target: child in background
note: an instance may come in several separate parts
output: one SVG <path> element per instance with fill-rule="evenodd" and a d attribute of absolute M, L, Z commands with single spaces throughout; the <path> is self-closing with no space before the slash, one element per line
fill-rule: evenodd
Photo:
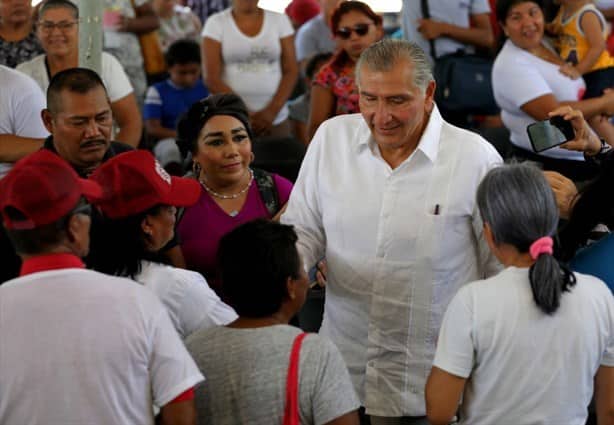
<path fill-rule="evenodd" d="M 324 64 L 328 62 L 332 56 L 332 52 L 314 54 L 308 61 L 305 68 L 305 93 L 295 99 L 288 102 L 289 112 L 289 118 L 291 123 L 294 136 L 306 145 L 310 144 L 309 143 L 307 132 L 307 126 L 309 118 L 310 104 L 310 91 L 313 78 Z"/>
<path fill-rule="evenodd" d="M 200 47 L 198 43 L 192 40 L 184 39 L 171 44 L 165 56 L 169 75 L 168 79 L 150 86 L 147 92 L 143 111 L 146 131 L 149 138 L 154 141 L 153 153 L 169 173 L 177 175 L 182 174 L 181 165 L 183 161 L 175 141 L 177 134 L 175 128 L 179 117 L 194 103 L 208 96 L 208 91 L 201 80 L 201 62 Z"/>
<path fill-rule="evenodd" d="M 603 15 L 590 0 L 558 0 L 561 6 L 555 18 L 549 26 L 549 31 L 556 36 L 555 44 L 560 55 L 566 63 L 560 68 L 561 73 L 573 79 L 583 77 L 586 84 L 586 92 L 583 98 L 587 99 L 601 96 L 604 90 L 614 87 L 614 59 L 606 49 L 607 23 Z M 589 120 L 591 125 L 599 135 L 609 143 L 614 145 L 614 126 L 608 121 L 608 117 L 598 117 Z"/>

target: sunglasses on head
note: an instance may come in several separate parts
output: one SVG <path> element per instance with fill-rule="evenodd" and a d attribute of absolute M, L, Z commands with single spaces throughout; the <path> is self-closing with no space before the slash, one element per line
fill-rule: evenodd
<path fill-rule="evenodd" d="M 355 32 L 359 36 L 365 36 L 368 32 L 371 24 L 364 23 L 360 23 L 352 27 L 342 27 L 337 30 L 335 34 L 338 37 L 345 40 L 350 39 L 352 32 Z"/>

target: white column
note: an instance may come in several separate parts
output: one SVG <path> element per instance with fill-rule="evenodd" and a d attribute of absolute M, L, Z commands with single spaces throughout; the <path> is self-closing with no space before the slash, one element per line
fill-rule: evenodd
<path fill-rule="evenodd" d="M 100 0 L 78 0 L 80 21 L 79 30 L 79 66 L 96 71 L 100 76 L 101 72 L 101 58 L 103 43 L 103 32 L 102 21 L 104 2 Z"/>

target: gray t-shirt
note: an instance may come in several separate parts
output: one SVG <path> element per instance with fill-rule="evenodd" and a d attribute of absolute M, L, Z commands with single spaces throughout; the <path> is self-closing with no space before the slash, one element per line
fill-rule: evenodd
<path fill-rule="evenodd" d="M 430 14 L 433 20 L 444 22 L 464 28 L 470 28 L 470 16 L 479 14 L 490 13 L 490 8 L 488 0 L 428 0 Z M 417 21 L 423 17 L 421 6 L 421 2 L 417 0 L 403 0 L 403 5 L 401 21 L 405 38 L 418 44 L 430 56 L 430 49 L 429 42 L 419 33 L 418 29 Z M 437 57 L 463 49 L 469 52 L 473 52 L 473 47 L 469 46 L 451 38 L 445 37 L 436 38 L 435 45 L 436 53 Z"/>
<path fill-rule="evenodd" d="M 323 15 L 319 14 L 304 24 L 297 32 L 295 40 L 295 44 L 297 60 L 300 61 L 308 59 L 314 55 L 320 53 L 335 52 L 336 44 L 331 30 L 325 21 Z"/>
<path fill-rule="evenodd" d="M 186 340 L 187 347 L 200 369 L 207 378 L 203 384 L 196 387 L 196 405 L 199 423 L 218 425 L 242 424 L 261 425 L 281 424 L 284 415 L 287 371 L 291 349 L 294 339 L 302 330 L 286 325 L 277 325 L 260 328 L 242 329 L 218 327 L 196 332 Z M 359 402 L 352 386 L 346 366 L 339 352 L 333 343 L 315 334 L 310 334 L 304 339 L 300 354 L 299 375 L 299 411 L 302 424 L 323 424 L 359 408 Z"/>

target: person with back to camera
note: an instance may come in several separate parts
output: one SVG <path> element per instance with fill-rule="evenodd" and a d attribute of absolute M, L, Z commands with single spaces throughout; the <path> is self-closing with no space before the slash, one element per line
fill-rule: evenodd
<path fill-rule="evenodd" d="M 87 270 L 81 259 L 89 251 L 92 206 L 102 198 L 103 190 L 96 182 L 79 178 L 69 163 L 47 150 L 40 150 L 21 160 L 0 183 L 0 213 L 9 237 L 23 261 L 19 277 L 0 286 L 0 423 L 7 425 L 87 424 L 94 425 L 121 424 L 154 425 L 153 407 L 160 407 L 160 425 L 195 425 L 193 386 L 203 379 L 174 328 L 164 307 L 151 292 L 132 281 Z"/>
<path fill-rule="evenodd" d="M 341 3 L 333 13 L 331 19 L 331 27 L 339 50 L 334 56 L 315 76 L 312 84 L 308 130 L 308 138 L 311 139 L 322 122 L 335 115 L 359 113 L 359 96 L 354 74 L 356 63 L 362 52 L 372 44 L 380 40 L 384 36 L 382 20 L 367 4 L 359 1 L 346 1 Z"/>
<path fill-rule="evenodd" d="M 226 326 L 199 331 L 188 338 L 186 345 L 201 370 L 207 372 L 207 381 L 195 390 L 198 418 L 202 424 L 221 425 L 244 424 L 261 425 L 297 423 L 285 421 L 291 413 L 299 413 L 295 417 L 303 425 L 358 425 L 358 400 L 354 392 L 346 366 L 339 352 L 331 341 L 314 334 L 304 334 L 298 329 L 288 325 L 289 320 L 300 310 L 306 298 L 309 282 L 296 247 L 297 236 L 292 227 L 263 219 L 259 219 L 242 225 L 225 235 L 220 242 L 219 260 L 224 290 L 239 315 L 238 319 Z M 294 412 L 289 408 L 287 398 L 287 376 L 294 376 L 289 369 L 294 343 L 298 344 L 298 378 L 290 388 L 293 395 L 297 396 Z"/>
<path fill-rule="evenodd" d="M 200 186 L 196 180 L 170 176 L 148 151 L 136 150 L 118 155 L 106 162 L 89 177 L 101 185 L 106 194 L 99 206 L 105 218 L 92 233 L 92 238 L 97 244 L 99 249 L 95 258 L 90 258 L 89 268 L 108 274 L 130 278 L 152 290 L 167 308 L 172 321 L 180 336 L 184 338 L 199 329 L 228 323 L 236 318 L 234 311 L 220 300 L 200 274 L 159 263 L 155 255 L 173 238 L 177 208 L 191 206 L 197 201 L 200 194 Z"/>
<path fill-rule="evenodd" d="M 500 107 L 502 120 L 511 133 L 510 139 L 514 147 L 516 157 L 543 163 L 544 169 L 556 171 L 574 180 L 586 180 L 595 176 L 596 167 L 585 162 L 581 153 L 573 152 L 556 147 L 538 154 L 533 153 L 527 133 L 526 127 L 534 122 L 547 119 L 548 113 L 560 106 L 567 105 L 582 111 L 586 118 L 601 115 L 613 116 L 614 112 L 614 91 L 607 92 L 598 97 L 581 100 L 585 89 L 584 80 L 578 79 L 574 80 L 559 72 L 563 61 L 544 37 L 544 15 L 539 3 L 531 0 L 498 0 L 496 7 L 497 18 L 507 38 L 497 57 L 493 66 L 492 80 L 495 99 Z"/>
<path fill-rule="evenodd" d="M 180 120 L 178 126 L 178 144 L 184 156 L 191 152 L 194 176 L 201 184 L 201 194 L 197 203 L 185 209 L 178 223 L 177 232 L 181 242 L 181 248 L 187 264 L 187 268 L 203 274 L 213 289 L 218 290 L 219 284 L 216 274 L 216 253 L 219 240 L 226 233 L 241 224 L 256 218 L 272 218 L 277 215 L 288 199 L 293 185 L 283 177 L 250 167 L 253 160 L 252 145 L 253 136 L 246 106 L 236 94 L 213 95 L 194 104 Z"/>
<path fill-rule="evenodd" d="M 459 290 L 448 306 L 440 332 L 433 367 L 426 386 L 427 412 L 431 425 L 449 424 L 460 405 L 460 424 L 585 424 L 587 417 L 587 408 L 595 390 L 598 423 L 612 423 L 614 411 L 614 299 L 603 282 L 591 276 L 572 272 L 553 257 L 553 236 L 557 229 L 559 216 L 553 193 L 539 169 L 526 165 L 517 164 L 504 166 L 491 170 L 480 184 L 477 193 L 478 207 L 483 220 L 485 237 L 492 252 L 506 268 L 495 277 L 470 283 Z"/>

